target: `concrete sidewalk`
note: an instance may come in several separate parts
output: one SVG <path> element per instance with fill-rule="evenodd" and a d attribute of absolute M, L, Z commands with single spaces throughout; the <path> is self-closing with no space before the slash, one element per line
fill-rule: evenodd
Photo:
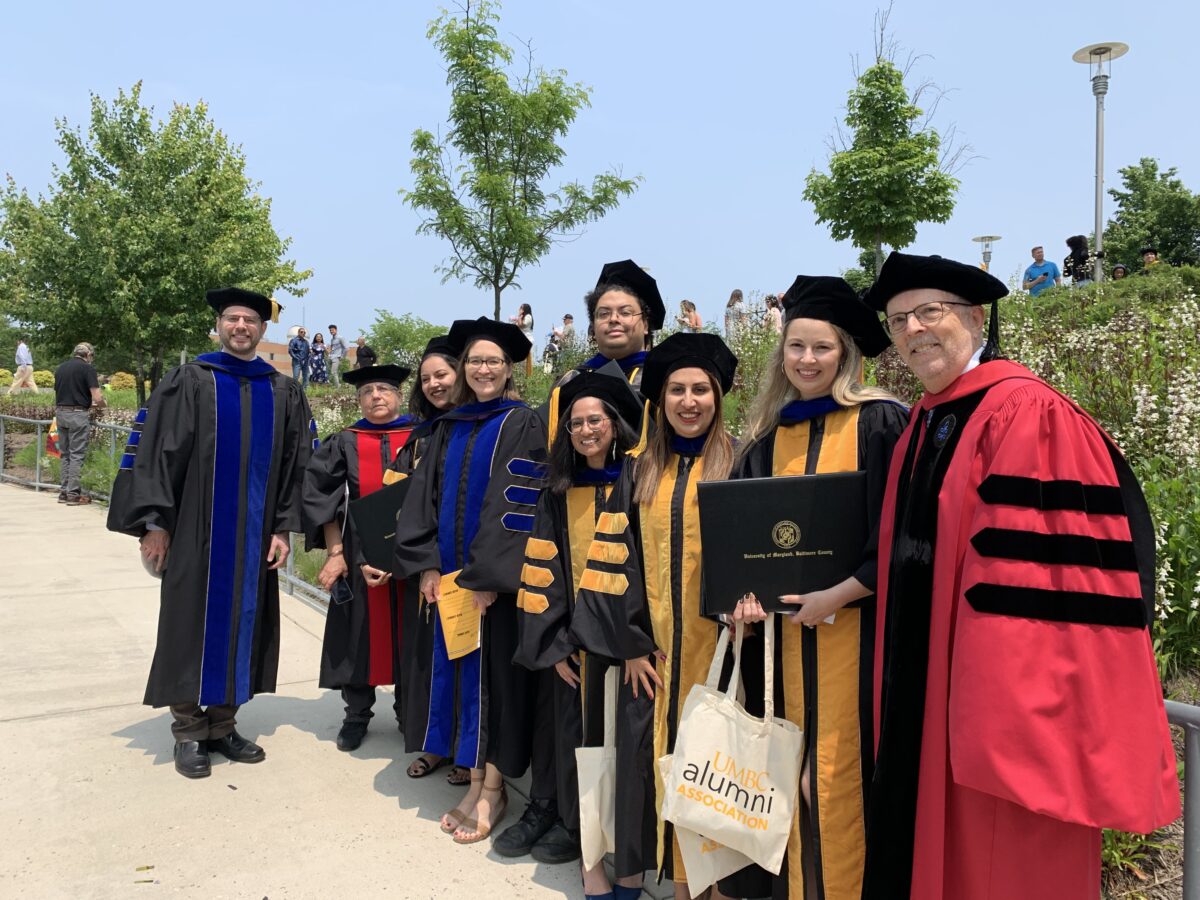
<path fill-rule="evenodd" d="M 381 693 L 367 741 L 354 753 L 338 752 L 333 742 L 343 714 L 339 696 L 316 686 L 324 616 L 291 597 L 282 597 L 282 628 L 278 694 L 257 696 L 239 714 L 239 731 L 264 745 L 269 758 L 260 765 L 235 764 L 214 755 L 212 777 L 190 782 L 174 772 L 168 712 L 141 706 L 157 622 L 158 584 L 142 570 L 134 540 L 104 530 L 105 507 L 69 508 L 55 502 L 55 495 L 0 484 L 6 529 L 3 584 L 0 588 L 0 785 L 0 895 L 10 897 L 336 897 L 461 898 L 582 896 L 576 864 L 552 866 L 500 859 L 488 843 L 459 847 L 437 829 L 437 819 L 460 795 L 437 773 L 419 781 L 405 777 L 409 760 L 391 715 L 391 695 Z M 523 810 L 524 798 L 510 790 L 509 825 Z"/>

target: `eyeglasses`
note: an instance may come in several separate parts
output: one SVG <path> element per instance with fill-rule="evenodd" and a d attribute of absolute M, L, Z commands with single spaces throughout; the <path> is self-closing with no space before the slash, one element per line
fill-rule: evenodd
<path fill-rule="evenodd" d="M 599 431 L 603 429 L 610 420 L 607 416 L 597 414 L 583 418 L 574 418 L 569 420 L 564 424 L 569 434 L 576 434 L 583 430 L 585 426 L 592 431 Z"/>
<path fill-rule="evenodd" d="M 399 393 L 399 388 L 383 383 L 364 385 L 357 392 L 357 396 L 361 398 L 365 396 L 379 394 L 385 395 L 391 393 Z"/>
<path fill-rule="evenodd" d="M 927 326 L 935 324 L 943 318 L 949 306 L 972 306 L 970 303 L 950 301 L 934 301 L 920 305 L 914 309 L 904 313 L 898 313 L 886 317 L 885 324 L 890 334 L 897 335 L 906 329 L 909 316 L 914 316 L 921 325 Z"/>
<path fill-rule="evenodd" d="M 645 314 L 640 310 L 629 307 L 623 307 L 617 310 L 607 308 L 596 310 L 594 316 L 594 320 L 598 323 L 604 323 L 613 319 L 626 320 L 633 320 Z"/>
<path fill-rule="evenodd" d="M 227 324 L 234 325 L 241 323 L 253 326 L 259 326 L 263 320 L 259 317 L 254 315 L 233 315 L 221 314 L 220 319 Z"/>
<path fill-rule="evenodd" d="M 505 359 L 498 357 L 477 357 L 473 356 L 467 358 L 466 362 L 467 366 L 476 369 L 488 368 L 491 369 L 497 369 L 501 367 L 506 363 Z"/>

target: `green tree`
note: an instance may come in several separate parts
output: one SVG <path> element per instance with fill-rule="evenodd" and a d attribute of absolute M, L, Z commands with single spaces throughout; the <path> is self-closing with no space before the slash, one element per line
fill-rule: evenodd
<path fill-rule="evenodd" d="M 933 86 L 927 83 L 918 88 L 912 99 L 906 91 L 903 72 L 890 58 L 895 48 L 887 40 L 887 13 L 878 14 L 875 62 L 858 76 L 855 87 L 850 91 L 844 121 L 852 136 L 848 143 L 844 137 L 831 155 L 828 174 L 813 169 L 807 177 L 803 197 L 814 205 L 818 223 L 827 223 L 835 240 L 850 240 L 857 248 L 873 252 L 875 274 L 882 267 L 884 244 L 899 250 L 914 242 L 918 222 L 947 222 L 952 212 L 959 181 L 950 174 L 969 148 L 961 147 L 952 153 L 942 153 L 942 139 L 916 101 Z"/>
<path fill-rule="evenodd" d="M 857 266 L 845 270 L 840 274 L 850 284 L 853 289 L 861 294 L 865 290 L 874 282 L 876 275 L 876 257 L 873 249 L 860 250 Z"/>
<path fill-rule="evenodd" d="M 452 252 L 440 268 L 445 281 L 454 278 L 492 289 L 495 319 L 500 319 L 501 293 L 511 285 L 519 288 L 518 275 L 524 266 L 537 263 L 555 243 L 574 238 L 585 223 L 598 220 L 636 190 L 640 178 L 626 179 L 613 170 L 595 177 L 589 189 L 579 182 L 569 182 L 554 190 L 547 185 L 551 172 L 563 164 L 565 153 L 559 143 L 583 106 L 589 105 L 590 89 L 566 82 L 565 71 L 534 69 L 530 55 L 523 73 L 510 73 L 514 52 L 497 38 L 498 4 L 483 0 L 460 5 L 460 18 L 447 12 L 431 24 L 428 35 L 445 59 L 451 95 L 448 130 L 443 141 L 421 128 L 413 133 L 411 168 L 415 184 L 399 192 L 406 203 L 425 216 L 416 232 L 436 235 L 448 241 Z"/>
<path fill-rule="evenodd" d="M 173 353 L 209 349 L 213 315 L 203 296 L 208 287 L 237 284 L 269 294 L 280 288 L 301 296 L 300 283 L 311 275 L 283 257 L 291 241 L 280 238 L 270 223 L 270 201 L 245 174 L 245 157 L 208 118 L 207 105 L 174 105 L 167 120 L 155 123 L 152 109 L 141 106 L 139 82 L 128 94 L 121 90 L 111 105 L 93 94 L 88 134 L 57 120 L 58 142 L 66 158 L 62 169 L 55 165 L 48 195 L 34 199 L 9 178 L 0 202 L 0 310 L 36 330 L 42 343 L 65 355 L 79 339 L 97 343 L 100 360 L 109 346 L 135 361 L 140 401 L 144 401 L 144 381 L 148 374 L 154 386 Z"/>
<path fill-rule="evenodd" d="M 1111 188 L 1108 192 L 1119 206 L 1105 228 L 1104 251 L 1109 264 L 1125 263 L 1133 272 L 1142 268 L 1140 249 L 1149 244 L 1157 247 L 1161 259 L 1174 265 L 1200 265 L 1200 195 L 1193 194 L 1177 176 L 1175 167 L 1160 172 L 1158 160 L 1143 157 L 1137 164 L 1120 169 L 1122 189 Z"/>
<path fill-rule="evenodd" d="M 407 313 L 397 316 L 383 309 L 376 309 L 376 319 L 367 334 L 367 343 L 376 351 L 380 364 L 396 363 L 412 368 L 414 372 L 426 344 L 431 338 L 448 332 L 447 327 L 432 324 L 414 315 Z"/>

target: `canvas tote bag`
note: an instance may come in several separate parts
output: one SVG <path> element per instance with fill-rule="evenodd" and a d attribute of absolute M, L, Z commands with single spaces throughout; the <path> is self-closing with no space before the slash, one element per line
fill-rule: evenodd
<path fill-rule="evenodd" d="M 803 735 L 798 725 L 774 716 L 774 628 L 764 629 L 764 719 L 754 718 L 736 701 L 744 626 L 736 625 L 733 672 L 726 692 L 718 689 L 720 675 L 729 640 L 729 629 L 722 630 L 705 684 L 691 688 L 681 714 L 669 777 L 664 780 L 663 817 L 680 827 L 743 854 L 773 874 L 779 873 L 798 801 Z"/>
<path fill-rule="evenodd" d="M 579 793 L 580 840 L 584 869 L 591 869 L 602 860 L 606 853 L 615 852 L 616 709 L 622 666 L 614 665 L 609 667 L 604 676 L 604 730 L 603 747 L 576 747 L 577 778 Z"/>
<path fill-rule="evenodd" d="M 740 853 L 724 846 L 718 842 L 701 836 L 685 828 L 674 826 L 674 834 L 679 846 L 686 875 L 689 893 L 696 898 L 710 886 L 752 864 L 752 860 Z M 662 779 L 666 783 L 674 756 L 668 755 L 659 758 L 657 762 Z"/>

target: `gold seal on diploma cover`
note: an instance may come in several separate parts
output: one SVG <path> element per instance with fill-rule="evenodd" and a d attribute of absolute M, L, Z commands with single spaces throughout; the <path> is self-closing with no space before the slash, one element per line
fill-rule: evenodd
<path fill-rule="evenodd" d="M 800 530 L 796 523 L 789 520 L 783 520 L 776 523 L 772 531 L 772 539 L 777 546 L 782 549 L 793 549 L 800 541 Z"/>

